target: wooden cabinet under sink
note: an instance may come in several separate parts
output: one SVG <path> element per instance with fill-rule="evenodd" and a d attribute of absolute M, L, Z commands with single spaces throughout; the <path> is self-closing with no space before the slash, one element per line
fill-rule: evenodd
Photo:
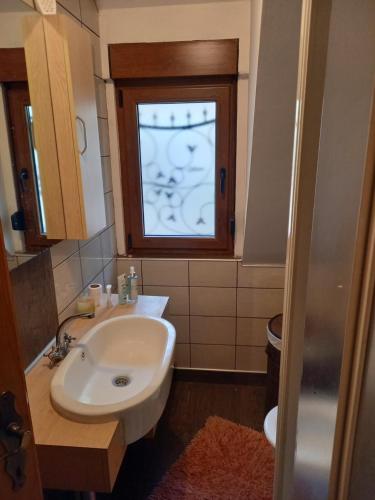
<path fill-rule="evenodd" d="M 24 23 L 26 63 L 34 126 L 34 139 L 38 156 L 47 231 L 47 238 L 52 239 L 88 239 L 106 226 L 101 164 L 92 52 L 89 34 L 75 21 L 63 15 L 52 16 L 28 16 Z"/>

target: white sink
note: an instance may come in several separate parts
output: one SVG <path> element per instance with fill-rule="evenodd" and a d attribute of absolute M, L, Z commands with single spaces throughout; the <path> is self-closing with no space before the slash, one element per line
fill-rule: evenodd
<path fill-rule="evenodd" d="M 155 426 L 162 414 L 169 394 L 173 370 L 173 358 L 176 334 L 173 326 L 166 320 L 147 316 L 129 315 L 106 320 L 100 323 L 87 332 L 71 351 L 58 368 L 51 382 L 51 394 L 52 404 L 59 413 L 68 418 L 81 422 L 95 423 L 121 419 L 124 423 L 126 443 L 130 444 L 145 435 Z"/>

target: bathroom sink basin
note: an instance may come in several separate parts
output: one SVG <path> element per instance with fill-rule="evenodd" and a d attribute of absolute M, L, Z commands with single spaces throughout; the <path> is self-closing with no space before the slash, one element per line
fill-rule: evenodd
<path fill-rule="evenodd" d="M 130 315 L 108 319 L 100 323 L 87 332 L 71 351 L 58 368 L 51 382 L 51 394 L 52 404 L 59 413 L 68 418 L 79 422 L 96 423 L 120 419 L 124 423 L 126 443 L 130 444 L 148 433 L 157 423 L 164 409 L 170 389 L 173 369 L 173 358 L 176 334 L 173 326 L 166 320 L 147 316 Z"/>

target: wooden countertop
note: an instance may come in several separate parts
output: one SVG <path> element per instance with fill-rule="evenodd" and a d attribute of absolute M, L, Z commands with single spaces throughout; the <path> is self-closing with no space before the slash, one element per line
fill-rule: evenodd
<path fill-rule="evenodd" d="M 94 424 L 74 422 L 63 417 L 52 407 L 50 396 L 50 386 L 51 380 L 57 368 L 50 369 L 48 365 L 50 361 L 46 358 L 42 358 L 31 370 L 26 377 L 27 388 L 35 441 L 37 447 L 41 469 L 43 486 L 50 488 L 60 488 L 62 479 L 64 489 L 73 489 L 103 491 L 109 491 L 107 487 L 112 488 L 115 479 L 126 448 L 123 437 L 122 426 L 118 420 L 106 423 Z M 169 298 L 140 295 L 137 304 L 118 305 L 117 295 L 112 295 L 113 307 L 108 309 L 105 305 L 97 308 L 95 319 L 78 319 L 67 325 L 67 331 L 73 336 L 79 339 L 91 328 L 98 323 L 113 317 L 132 314 L 138 314 L 162 317 Z M 82 449 L 100 451 L 108 453 L 108 477 L 104 478 L 103 487 L 94 480 L 92 486 L 87 484 L 92 474 L 85 479 L 84 487 L 77 488 L 77 481 L 70 484 L 69 478 L 61 472 L 61 464 L 64 458 L 57 455 L 60 447 L 62 455 L 68 448 L 71 461 L 74 450 L 81 456 Z M 52 461 L 58 461 L 56 472 L 61 478 L 56 478 Z M 83 464 L 86 468 L 90 462 Z M 110 447 L 114 447 L 113 454 Z"/>

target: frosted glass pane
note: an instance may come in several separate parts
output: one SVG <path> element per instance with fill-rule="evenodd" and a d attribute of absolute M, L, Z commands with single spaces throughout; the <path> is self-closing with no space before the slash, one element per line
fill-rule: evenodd
<path fill-rule="evenodd" d="M 31 160 L 33 167 L 33 173 L 34 183 L 37 200 L 38 216 L 39 220 L 40 232 L 42 235 L 46 235 L 47 231 L 46 226 L 45 211 L 44 207 L 41 181 L 39 167 L 38 154 L 35 145 L 33 131 L 33 120 L 32 107 L 28 104 L 25 108 L 26 121 L 27 125 Z"/>
<path fill-rule="evenodd" d="M 144 236 L 215 237 L 215 158 L 216 102 L 185 102 L 183 103 L 166 103 L 138 104 L 138 119 L 143 207 Z"/>

